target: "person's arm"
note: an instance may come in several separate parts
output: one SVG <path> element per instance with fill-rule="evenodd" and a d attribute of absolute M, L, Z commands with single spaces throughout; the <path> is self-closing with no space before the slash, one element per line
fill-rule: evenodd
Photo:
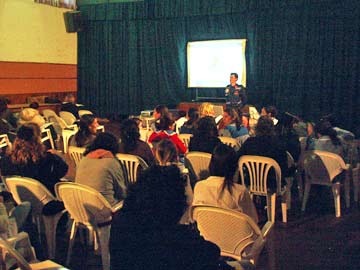
<path fill-rule="evenodd" d="M 179 151 L 179 154 L 185 154 L 187 152 L 187 148 L 182 141 L 178 136 L 177 134 L 171 136 L 171 140 L 174 142 L 177 147 Z"/>

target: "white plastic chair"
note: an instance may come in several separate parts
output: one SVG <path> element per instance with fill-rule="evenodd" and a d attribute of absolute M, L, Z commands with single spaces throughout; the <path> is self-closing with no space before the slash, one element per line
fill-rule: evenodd
<path fill-rule="evenodd" d="M 83 153 L 85 152 L 86 148 L 84 147 L 69 146 L 69 152 L 70 158 L 74 161 L 75 167 L 77 167 L 80 161 L 83 157 Z"/>
<path fill-rule="evenodd" d="M 230 137 L 222 136 L 217 137 L 219 138 L 221 142 L 233 148 L 234 148 L 235 151 L 238 151 L 240 149 L 240 145 L 238 140 L 234 138 Z"/>
<path fill-rule="evenodd" d="M 267 213 L 268 221 L 275 222 L 275 218 L 276 196 L 282 196 L 282 201 L 281 205 L 282 209 L 282 218 L 284 223 L 288 222 L 287 221 L 287 214 L 286 189 L 282 189 L 281 184 L 281 170 L 279 165 L 274 159 L 262 156 L 244 155 L 239 160 L 239 168 L 242 184 L 245 185 L 245 179 L 243 167 L 245 166 L 249 174 L 250 182 L 249 191 L 251 195 L 265 196 L 267 200 Z M 276 182 L 276 191 L 272 193 L 267 186 L 267 181 L 269 172 L 272 168 L 275 172 Z"/>
<path fill-rule="evenodd" d="M 11 149 L 12 145 L 9 139 L 7 134 L 0 134 L 0 149 L 4 148 L 9 147 L 11 151 Z"/>
<path fill-rule="evenodd" d="M 75 116 L 70 112 L 66 111 L 60 111 L 59 114 L 60 117 L 65 121 L 67 125 L 73 125 L 76 121 L 77 120 Z"/>
<path fill-rule="evenodd" d="M 188 148 L 190 141 L 190 140 L 193 135 L 192 134 L 188 134 L 182 133 L 184 134 L 178 134 L 179 139 L 181 139 L 185 146 Z"/>
<path fill-rule="evenodd" d="M 56 115 L 53 115 L 49 116 L 49 120 L 54 123 L 55 130 L 56 129 L 60 129 L 61 131 L 61 135 L 63 139 L 63 147 L 64 153 L 67 153 L 68 148 L 68 144 L 70 137 L 76 134 L 78 130 L 78 129 L 77 125 L 69 125 L 60 117 L 55 114 Z"/>
<path fill-rule="evenodd" d="M 61 265 L 49 260 L 40 262 L 37 260 L 29 239 L 27 234 L 25 232 L 21 232 L 15 237 L 4 240 L 0 238 L 0 258 L 2 262 L 0 262 L 0 269 L 3 262 L 5 264 L 5 269 L 7 269 L 6 261 L 10 261 L 6 258 L 12 258 L 16 261 L 14 263 L 22 270 L 68 270 Z M 13 270 L 13 265 L 12 261 L 10 266 Z M 21 254 L 16 250 L 21 250 Z"/>
<path fill-rule="evenodd" d="M 205 239 L 214 243 L 220 248 L 222 256 L 230 257 L 244 263 L 250 264 L 254 266 L 256 265 L 257 259 L 265 244 L 266 238 L 274 223 L 270 222 L 267 222 L 261 231 L 258 226 L 250 217 L 245 214 L 238 211 L 228 209 L 224 209 L 212 206 L 198 205 L 192 206 L 191 213 L 192 219 L 197 222 L 197 226 L 201 234 Z"/>
<path fill-rule="evenodd" d="M 45 109 L 41 111 L 43 112 L 42 113 L 44 117 L 47 121 L 48 122 L 52 122 L 49 119 L 50 117 L 57 116 L 56 112 L 53 110 L 49 109 Z"/>
<path fill-rule="evenodd" d="M 138 171 L 140 167 L 143 170 L 147 168 L 148 168 L 148 166 L 144 160 L 140 157 L 135 155 L 118 153 L 119 154 L 116 154 L 117 159 L 120 161 L 124 169 L 125 175 L 126 173 L 127 184 L 136 182 Z"/>
<path fill-rule="evenodd" d="M 55 257 L 56 245 L 56 230 L 58 222 L 62 216 L 66 211 L 64 210 L 54 215 L 50 216 L 46 216 L 42 214 L 43 207 L 49 202 L 52 201 L 57 200 L 45 186 L 35 179 L 23 177 L 18 177 L 9 177 L 5 178 L 5 184 L 13 196 L 15 201 L 19 204 L 23 202 L 27 201 L 31 203 L 32 211 L 32 215 L 38 227 L 38 231 L 40 232 L 41 226 L 41 216 L 43 221 L 47 243 L 49 256 L 51 260 Z"/>
<path fill-rule="evenodd" d="M 211 154 L 209 153 L 193 151 L 192 152 L 188 152 L 185 156 L 185 165 L 188 169 L 192 178 L 193 184 L 200 180 L 205 179 L 210 175 L 209 170 L 209 166 L 211 158 Z"/>
<path fill-rule="evenodd" d="M 332 189 L 335 205 L 335 213 L 336 217 L 341 217 L 340 192 L 340 186 L 341 186 L 339 182 L 334 182 L 335 177 L 345 171 L 345 182 L 344 180 L 345 191 L 346 207 L 350 207 L 350 174 L 350 165 L 345 163 L 343 159 L 339 155 L 329 152 L 316 150 L 314 151 L 308 151 L 304 156 L 302 161 L 301 159 L 301 167 L 304 172 L 305 176 L 305 187 L 304 196 L 302 204 L 302 211 L 305 211 L 307 202 L 312 184 L 330 186 Z"/>
<path fill-rule="evenodd" d="M 55 150 L 54 143 L 51 133 L 50 129 L 42 127 L 41 128 L 41 133 L 42 139 L 41 137 L 41 142 L 44 143 L 45 141 L 49 141 L 50 145 L 50 146 L 53 150 L 54 148 Z M 44 135 L 45 133 L 45 136 L 43 136 Z"/>
<path fill-rule="evenodd" d="M 110 262 L 109 243 L 112 214 L 115 210 L 111 208 L 109 202 L 96 190 L 87 186 L 75 183 L 66 182 L 62 182 L 55 185 L 57 195 L 63 202 L 70 215 L 73 220 L 66 262 L 66 266 L 69 264 L 76 233 L 79 226 L 83 227 L 95 232 L 96 238 L 98 239 L 100 246 L 103 270 L 110 270 Z"/>
<path fill-rule="evenodd" d="M 83 117 L 81 116 L 88 114 L 92 114 L 94 113 L 88 110 L 80 110 L 78 111 L 79 117 Z"/>

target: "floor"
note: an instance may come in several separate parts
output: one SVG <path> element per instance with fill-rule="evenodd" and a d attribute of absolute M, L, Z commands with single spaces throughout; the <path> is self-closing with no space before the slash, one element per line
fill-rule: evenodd
<path fill-rule="evenodd" d="M 335 218 L 334 204 L 330 189 L 322 187 L 314 187 L 311 191 L 306 212 L 302 213 L 300 210 L 300 203 L 295 191 L 291 209 L 288 213 L 288 224 L 281 223 L 281 217 L 280 204 L 277 209 L 278 214 L 277 221 L 273 229 L 268 238 L 265 248 L 260 256 L 256 269 L 261 270 L 288 269 L 308 269 L 315 270 L 319 269 L 323 270 L 332 269 L 360 269 L 360 207 L 353 204 L 349 209 L 344 208 L 345 204 L 342 200 L 342 218 Z M 68 268 L 75 270 L 96 270 L 101 269 L 101 259 L 99 255 L 95 255 L 92 248 L 88 248 L 81 244 L 77 236 L 77 238 L 70 264 Z M 57 240 L 57 255 L 55 261 L 64 264 L 67 250 L 68 240 L 68 234 L 64 234 L 58 233 Z M 68 175 L 70 178 L 74 176 L 74 169 L 71 168 Z M 68 157 L 65 158 L 69 161 Z"/>

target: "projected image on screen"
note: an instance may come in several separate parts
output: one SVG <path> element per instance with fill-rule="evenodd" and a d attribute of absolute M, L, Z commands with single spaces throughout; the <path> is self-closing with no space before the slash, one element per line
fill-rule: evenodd
<path fill-rule="evenodd" d="M 202 41 L 188 42 L 187 47 L 188 86 L 190 88 L 214 88 L 225 87 L 229 81 L 229 76 L 231 72 L 236 72 L 239 76 L 238 83 L 246 86 L 246 66 L 245 55 L 246 39 L 232 39 L 230 40 L 222 40 Z"/>

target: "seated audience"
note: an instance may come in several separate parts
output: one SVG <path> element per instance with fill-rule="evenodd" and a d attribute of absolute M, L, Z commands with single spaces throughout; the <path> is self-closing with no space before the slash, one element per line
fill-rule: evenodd
<path fill-rule="evenodd" d="M 60 181 L 60 178 L 64 177 L 68 170 L 68 166 L 61 157 L 46 150 L 45 146 L 41 143 L 40 132 L 40 128 L 35 123 L 26 123 L 20 127 L 17 133 L 17 136 L 13 144 L 12 150 L 10 154 L 1 159 L 0 165 L 2 175 L 16 175 L 33 178 L 39 181 L 46 186 L 48 190 L 54 194 L 54 185 Z"/>
<path fill-rule="evenodd" d="M 197 182 L 195 186 L 194 193 L 193 205 L 210 205 L 228 209 L 235 209 L 248 215 L 256 222 L 258 222 L 258 218 L 256 209 L 245 186 L 234 183 L 234 176 L 237 171 L 237 163 L 238 159 L 233 148 L 224 144 L 219 144 L 215 149 L 212 155 L 209 167 L 210 173 L 211 176 L 204 180 Z"/>
<path fill-rule="evenodd" d="M 173 270 L 216 270 L 220 251 L 216 245 L 203 239 L 199 233 L 185 225 L 178 224 L 187 206 L 185 192 L 185 182 L 176 166 L 153 166 L 143 172 L 135 183 L 129 187 L 128 194 L 123 207 L 113 218 L 111 229 L 110 242 L 111 270 L 129 269 L 136 270 L 142 269 Z"/>
<path fill-rule="evenodd" d="M 15 130 L 17 127 L 17 119 L 8 107 L 8 100 L 5 98 L 0 98 L 0 118 L 1 120 L 6 122 L 9 126 L 10 131 L 11 130 Z"/>
<path fill-rule="evenodd" d="M 72 94 L 67 94 L 65 97 L 64 102 L 62 103 L 60 111 L 66 111 L 71 113 L 77 118 L 75 119 L 79 119 L 79 107 L 76 105 L 75 100 L 75 96 Z"/>
<path fill-rule="evenodd" d="M 331 152 L 339 155 L 344 158 L 346 157 L 345 155 L 345 151 L 344 146 L 342 141 L 337 135 L 337 133 L 333 128 L 330 122 L 325 120 L 324 120 L 317 123 L 314 130 L 315 132 L 315 139 L 314 137 L 312 141 L 310 141 L 308 146 L 308 150 L 319 150 Z"/>
<path fill-rule="evenodd" d="M 160 129 L 159 128 L 158 126 L 160 122 L 160 118 L 164 117 L 168 117 L 171 118 L 168 108 L 164 105 L 157 105 L 154 109 L 153 113 L 154 123 L 151 124 L 151 129 L 152 131 L 156 131 Z"/>
<path fill-rule="evenodd" d="M 255 107 L 251 105 L 246 105 L 241 109 L 242 123 L 246 128 L 247 128 L 249 132 L 249 136 L 255 136 L 255 128 L 260 115 Z"/>
<path fill-rule="evenodd" d="M 343 140 L 344 141 L 351 141 L 355 139 L 355 135 L 351 132 L 347 130 L 341 128 L 337 126 L 337 122 L 334 115 L 332 114 L 328 114 L 330 115 L 323 116 L 321 120 L 330 122 L 330 123 L 335 131 L 337 132 L 337 136 Z"/>
<path fill-rule="evenodd" d="M 126 119 L 121 123 L 120 128 L 120 138 L 119 153 L 122 153 L 136 155 L 140 157 L 150 166 L 154 164 L 155 162 L 154 156 L 149 145 L 145 142 L 140 139 L 140 135 L 139 128 L 137 122 L 133 119 Z"/>
<path fill-rule="evenodd" d="M 126 190 L 124 173 L 119 161 L 115 156 L 119 148 L 116 138 L 112 134 L 104 132 L 98 134 L 93 142 L 87 147 L 83 157 L 77 167 L 75 181 L 77 183 L 89 186 L 100 192 L 112 206 L 113 206 L 124 199 L 126 194 Z"/>
<path fill-rule="evenodd" d="M 200 118 L 207 116 L 215 117 L 214 105 L 210 103 L 206 102 L 205 102 L 200 105 L 199 110 Z"/>
<path fill-rule="evenodd" d="M 86 147 L 92 143 L 96 136 L 98 126 L 99 126 L 97 118 L 94 115 L 90 114 L 85 114 L 87 115 L 83 115 L 80 119 L 78 132 L 70 139 L 70 143 L 68 143 L 72 146 L 82 147 Z"/>
<path fill-rule="evenodd" d="M 278 123 L 278 119 L 276 118 L 277 116 L 277 110 L 275 106 L 266 106 L 268 107 L 263 107 L 261 110 L 261 116 L 269 116 L 272 120 L 274 125 L 276 126 Z"/>
<path fill-rule="evenodd" d="M 244 127 L 236 109 L 234 108 L 226 108 L 224 111 L 222 121 L 224 128 L 219 130 L 219 134 L 220 136 L 231 137 L 237 139 L 241 145 L 244 143 L 249 136 L 247 128 Z"/>
<path fill-rule="evenodd" d="M 188 119 L 180 129 L 180 134 L 193 134 L 194 132 L 195 127 L 194 127 L 196 122 L 199 118 L 199 113 L 197 109 L 195 108 L 191 108 L 188 110 L 187 119 Z"/>
<path fill-rule="evenodd" d="M 254 155 L 268 157 L 274 159 L 279 165 L 282 171 L 282 175 L 286 175 L 287 171 L 287 159 L 286 150 L 282 143 L 275 133 L 273 121 L 270 117 L 266 116 L 261 116 L 258 121 L 255 132 L 255 137 L 251 137 L 247 139 L 240 149 L 239 154 L 240 156 L 245 155 Z M 275 175 L 270 175 L 268 179 L 268 187 L 274 191 L 276 187 Z"/>
<path fill-rule="evenodd" d="M 170 117 L 171 116 L 168 115 L 161 117 L 159 123 L 157 123 L 157 131 L 154 131 L 150 136 L 148 140 L 149 143 L 152 143 L 155 148 L 156 143 L 157 143 L 163 139 L 167 138 L 169 139 L 176 145 L 178 153 L 181 155 L 185 154 L 187 152 L 187 148 L 182 141 L 178 136 L 173 130 L 174 122 Z"/>
<path fill-rule="evenodd" d="M 178 135 L 180 133 L 180 129 L 184 124 L 186 121 L 187 123 L 186 112 L 181 110 L 178 114 L 178 118 L 175 122 L 175 130 Z"/>
<path fill-rule="evenodd" d="M 218 137 L 218 132 L 216 124 L 214 118 L 210 116 L 205 116 L 198 120 L 195 128 L 194 135 L 190 140 L 189 145 L 189 151 L 198 151 L 203 152 L 212 153 L 216 146 L 221 143 L 220 139 Z"/>

